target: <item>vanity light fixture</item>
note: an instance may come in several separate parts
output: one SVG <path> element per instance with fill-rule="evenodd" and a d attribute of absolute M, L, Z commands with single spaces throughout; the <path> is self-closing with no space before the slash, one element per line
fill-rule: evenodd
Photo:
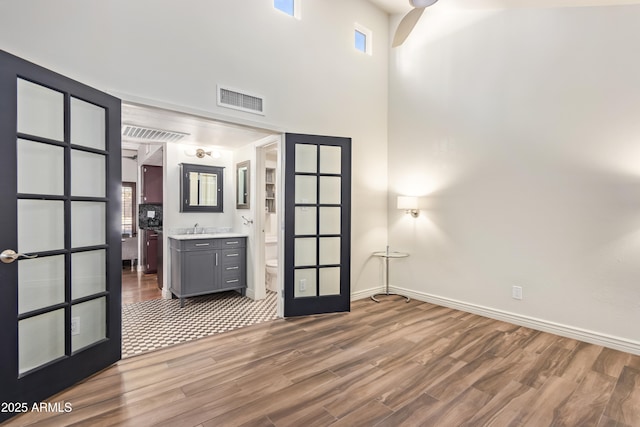
<path fill-rule="evenodd" d="M 220 158 L 221 155 L 219 151 L 215 150 L 211 151 L 205 151 L 205 150 L 201 148 L 196 148 L 198 149 L 189 149 L 185 150 L 185 154 L 189 156 L 194 156 L 198 158 L 203 158 L 208 155 L 209 156 L 215 158 Z"/>
<path fill-rule="evenodd" d="M 401 210 L 405 210 L 405 213 L 409 214 L 416 219 L 419 215 L 418 202 L 418 197 L 408 196 L 397 196 L 397 209 Z"/>

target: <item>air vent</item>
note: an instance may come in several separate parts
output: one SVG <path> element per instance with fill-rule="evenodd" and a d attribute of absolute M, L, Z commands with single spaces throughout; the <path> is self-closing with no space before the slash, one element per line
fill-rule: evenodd
<path fill-rule="evenodd" d="M 263 98 L 257 96 L 251 95 L 226 88 L 218 87 L 218 106 L 226 107 L 257 114 L 264 114 L 264 102 Z"/>
<path fill-rule="evenodd" d="M 139 140 L 163 142 L 175 142 L 190 134 L 188 133 L 178 132 L 158 129 L 143 127 L 132 125 L 125 125 L 122 126 L 122 135 L 130 138 L 134 138 Z"/>

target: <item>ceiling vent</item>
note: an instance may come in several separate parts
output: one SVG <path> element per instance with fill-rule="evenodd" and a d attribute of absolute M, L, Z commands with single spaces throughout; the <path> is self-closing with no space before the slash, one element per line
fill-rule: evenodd
<path fill-rule="evenodd" d="M 218 86 L 218 93 L 217 100 L 218 106 L 230 108 L 256 114 L 264 115 L 264 99 L 258 96 L 251 95 L 227 88 L 225 88 Z"/>
<path fill-rule="evenodd" d="M 126 124 L 122 126 L 122 135 L 126 137 L 147 141 L 166 142 L 174 142 L 178 141 L 184 137 L 189 135 L 189 133 L 178 132 L 130 125 Z"/>

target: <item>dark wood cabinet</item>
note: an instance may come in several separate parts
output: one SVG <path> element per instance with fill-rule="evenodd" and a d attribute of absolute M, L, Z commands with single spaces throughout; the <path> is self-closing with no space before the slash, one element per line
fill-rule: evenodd
<path fill-rule="evenodd" d="M 163 174 L 161 166 L 153 166 L 143 165 L 142 170 L 142 203 L 155 204 L 163 204 Z"/>
<path fill-rule="evenodd" d="M 144 230 L 143 233 L 144 241 L 143 245 L 144 257 L 144 273 L 151 274 L 157 272 L 158 264 L 158 232 L 153 230 Z"/>
<path fill-rule="evenodd" d="M 157 240 L 157 280 L 158 288 L 162 290 L 163 288 L 163 234 L 159 230 Z"/>

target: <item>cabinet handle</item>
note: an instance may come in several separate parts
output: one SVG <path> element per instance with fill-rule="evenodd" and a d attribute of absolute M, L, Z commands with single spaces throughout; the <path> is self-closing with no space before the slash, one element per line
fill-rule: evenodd
<path fill-rule="evenodd" d="M 240 242 L 236 241 L 229 241 L 225 243 L 228 245 L 235 244 L 237 244 Z"/>
<path fill-rule="evenodd" d="M 236 257 L 240 255 L 237 253 L 233 253 L 235 254 L 228 254 L 225 256 L 230 257 Z"/>
<path fill-rule="evenodd" d="M 234 283 L 239 282 L 239 279 L 236 279 L 232 280 L 227 280 L 226 283 Z"/>
<path fill-rule="evenodd" d="M 216 251 L 215 256 L 215 264 L 217 267 L 218 263 L 218 254 Z"/>
<path fill-rule="evenodd" d="M 208 246 L 211 244 L 209 243 L 198 243 L 200 244 L 195 244 L 195 246 Z"/>
<path fill-rule="evenodd" d="M 227 267 L 226 270 L 236 270 L 240 268 L 237 266 L 233 266 L 235 267 Z"/>

